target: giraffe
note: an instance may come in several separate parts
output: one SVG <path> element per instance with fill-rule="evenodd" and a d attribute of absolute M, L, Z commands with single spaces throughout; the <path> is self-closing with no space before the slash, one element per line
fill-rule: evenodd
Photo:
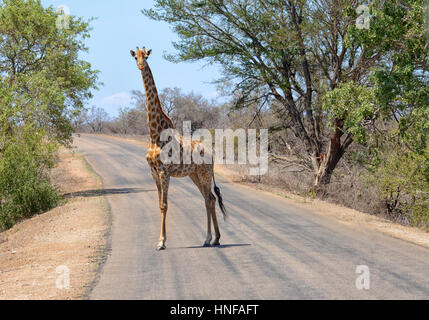
<path fill-rule="evenodd" d="M 203 247 L 220 246 L 220 233 L 216 215 L 216 197 L 213 195 L 211 185 L 213 178 L 214 189 L 222 214 L 226 219 L 226 212 L 221 193 L 215 182 L 213 161 L 209 164 L 204 163 L 198 164 L 192 162 L 189 164 L 164 164 L 161 160 L 160 154 L 162 149 L 167 142 L 161 141 L 161 131 L 168 129 L 174 129 L 174 125 L 172 121 L 162 109 L 151 70 L 148 64 L 147 60 L 153 50 L 147 50 L 143 47 L 141 51 L 137 46 L 137 51 L 130 50 L 131 55 L 136 60 L 138 68 L 141 72 L 146 96 L 147 120 L 150 136 L 150 142 L 146 156 L 146 159 L 150 167 L 152 176 L 155 181 L 158 191 L 159 204 L 161 216 L 161 227 L 160 238 L 157 247 L 157 251 L 166 250 L 166 219 L 168 204 L 168 193 L 170 177 L 184 177 L 188 176 L 198 188 L 204 198 L 207 214 L 207 236 Z M 179 135 L 178 140 L 180 147 L 180 151 L 182 155 L 186 148 L 191 148 L 190 153 L 197 148 L 204 150 L 202 143 L 194 140 L 190 143 L 185 143 L 183 136 Z M 212 236 L 211 224 L 212 220 L 214 226 L 215 238 L 211 244 Z"/>

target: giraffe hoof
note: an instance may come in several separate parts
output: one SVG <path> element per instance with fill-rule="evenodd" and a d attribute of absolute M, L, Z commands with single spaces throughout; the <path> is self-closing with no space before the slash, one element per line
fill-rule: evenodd
<path fill-rule="evenodd" d="M 220 243 L 218 240 L 217 242 L 213 242 L 212 245 L 212 246 L 217 247 L 221 246 L 220 245 Z"/>
<path fill-rule="evenodd" d="M 211 247 L 211 244 L 209 242 L 205 242 L 203 245 L 203 247 Z"/>
<path fill-rule="evenodd" d="M 166 247 L 164 246 L 157 246 L 156 251 L 162 251 L 166 249 Z"/>

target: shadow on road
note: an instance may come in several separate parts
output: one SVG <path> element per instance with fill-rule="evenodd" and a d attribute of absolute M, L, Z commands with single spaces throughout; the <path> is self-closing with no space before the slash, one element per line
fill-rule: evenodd
<path fill-rule="evenodd" d="M 200 246 L 181 247 L 173 248 L 169 248 L 170 250 L 173 249 L 222 249 L 236 247 L 242 247 L 251 246 L 251 244 L 226 244 L 224 245 L 208 247 Z"/>
<path fill-rule="evenodd" d="M 63 195 L 64 198 L 69 199 L 79 197 L 96 197 L 109 195 L 126 194 L 138 193 L 147 192 L 152 192 L 157 191 L 157 190 L 138 188 L 122 188 L 120 189 L 106 189 L 92 190 L 80 191 Z"/>

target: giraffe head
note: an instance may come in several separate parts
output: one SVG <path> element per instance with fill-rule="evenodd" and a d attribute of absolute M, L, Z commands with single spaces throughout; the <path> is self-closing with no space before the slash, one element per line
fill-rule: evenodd
<path fill-rule="evenodd" d="M 150 55 L 152 51 L 151 49 L 147 51 L 146 50 L 144 46 L 142 50 L 140 50 L 137 46 L 137 50 L 136 52 L 132 50 L 130 52 L 132 56 L 136 60 L 138 68 L 141 70 L 142 70 L 144 66 L 146 61 Z"/>

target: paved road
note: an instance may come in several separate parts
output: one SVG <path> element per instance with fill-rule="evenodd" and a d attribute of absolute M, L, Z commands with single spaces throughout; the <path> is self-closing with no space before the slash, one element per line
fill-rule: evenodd
<path fill-rule="evenodd" d="M 201 248 L 205 238 L 206 216 L 203 199 L 189 178 L 172 179 L 169 195 L 169 210 L 167 220 L 167 250 L 162 252 L 154 251 L 159 235 L 160 218 L 156 188 L 145 160 L 145 151 L 142 147 L 112 139 L 87 135 L 76 139 L 76 144 L 93 168 L 102 178 L 106 196 L 111 208 L 112 224 L 110 239 L 111 251 L 99 275 L 99 279 L 90 296 L 91 299 L 429 299 L 429 250 L 403 241 L 370 231 L 353 229 L 337 222 L 331 218 L 323 217 L 293 206 L 279 197 L 259 192 L 218 179 L 229 213 L 229 220 L 220 223 L 222 247 L 216 248 Z M 359 264 L 368 266 L 370 273 L 370 290 L 356 290 L 356 268 Z"/>

